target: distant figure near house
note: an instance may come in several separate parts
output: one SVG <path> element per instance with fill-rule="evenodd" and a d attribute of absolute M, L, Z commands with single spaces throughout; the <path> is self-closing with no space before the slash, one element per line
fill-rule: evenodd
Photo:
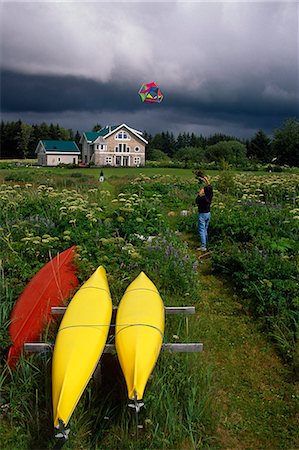
<path fill-rule="evenodd" d="M 104 181 L 104 175 L 102 170 L 100 173 L 99 181 L 102 182 Z"/>

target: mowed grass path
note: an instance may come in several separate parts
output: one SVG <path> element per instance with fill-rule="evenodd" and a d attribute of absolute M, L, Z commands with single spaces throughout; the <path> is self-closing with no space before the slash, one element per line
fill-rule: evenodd
<path fill-rule="evenodd" d="M 211 448 L 232 449 L 299 449 L 298 422 L 298 385 L 292 382 L 290 372 L 277 355 L 271 343 L 266 339 L 253 318 L 246 314 L 231 286 L 212 272 L 210 261 L 204 260 L 199 266 L 199 275 L 201 287 L 200 296 L 202 300 L 197 311 L 197 324 L 200 335 L 200 339 L 204 344 L 202 363 L 212 370 L 212 387 L 214 394 L 213 400 L 217 423 L 215 435 L 211 437 Z"/>

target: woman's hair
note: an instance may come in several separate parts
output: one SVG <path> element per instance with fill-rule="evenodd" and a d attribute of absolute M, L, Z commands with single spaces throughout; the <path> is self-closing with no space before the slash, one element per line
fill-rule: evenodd
<path fill-rule="evenodd" d="M 196 178 L 200 178 L 203 179 L 205 175 L 201 170 L 196 170 L 192 172 L 195 174 Z"/>

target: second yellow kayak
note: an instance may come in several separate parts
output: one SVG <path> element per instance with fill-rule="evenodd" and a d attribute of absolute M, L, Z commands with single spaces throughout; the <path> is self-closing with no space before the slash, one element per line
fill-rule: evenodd
<path fill-rule="evenodd" d="M 116 322 L 115 341 L 117 353 L 126 382 L 129 399 L 142 400 L 146 384 L 158 358 L 161 348 L 163 339 L 165 318 L 164 315 L 164 304 L 154 283 L 142 272 L 141 272 L 137 278 L 129 285 L 124 294 L 119 305 L 116 318 Z"/>
<path fill-rule="evenodd" d="M 65 427 L 97 365 L 105 346 L 110 324 L 112 312 L 112 303 L 105 269 L 101 265 L 74 296 L 67 309 L 60 325 L 54 348 L 52 368 L 52 393 L 54 426 L 58 427 L 61 422 Z"/>

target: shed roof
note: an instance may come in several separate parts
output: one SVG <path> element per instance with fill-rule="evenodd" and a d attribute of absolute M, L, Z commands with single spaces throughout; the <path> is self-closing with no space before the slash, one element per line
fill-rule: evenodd
<path fill-rule="evenodd" d="M 80 151 L 77 145 L 74 141 L 53 140 L 41 140 L 46 152 L 55 152 L 76 153 L 80 153 Z"/>

